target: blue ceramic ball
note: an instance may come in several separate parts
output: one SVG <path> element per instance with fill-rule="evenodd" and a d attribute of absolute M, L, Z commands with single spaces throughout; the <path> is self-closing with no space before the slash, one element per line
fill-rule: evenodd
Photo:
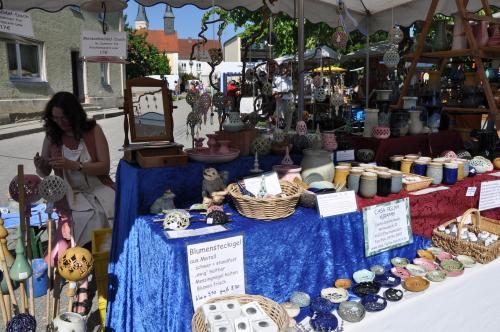
<path fill-rule="evenodd" d="M 34 317 L 28 314 L 19 314 L 15 316 L 8 322 L 6 329 L 6 332 L 35 332 L 36 330 L 36 321 Z"/>
<path fill-rule="evenodd" d="M 316 298 L 311 301 L 311 311 L 317 313 L 329 313 L 335 309 L 336 309 L 336 305 L 330 301 L 324 298 L 320 297 Z"/>

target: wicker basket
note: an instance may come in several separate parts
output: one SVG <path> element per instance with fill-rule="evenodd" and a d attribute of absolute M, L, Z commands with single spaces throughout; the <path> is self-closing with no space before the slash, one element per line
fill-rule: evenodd
<path fill-rule="evenodd" d="M 228 300 L 236 300 L 243 305 L 255 301 L 259 303 L 259 304 L 266 313 L 277 325 L 280 332 L 284 332 L 288 326 L 290 318 L 283 307 L 277 303 L 267 298 L 256 295 L 235 295 L 231 296 L 226 296 L 214 298 L 206 302 L 211 303 Z M 201 309 L 200 307 L 194 314 L 192 320 L 192 332 L 209 332 Z"/>
<path fill-rule="evenodd" d="M 422 176 L 414 174 L 405 173 L 403 178 L 409 176 L 418 176 L 421 180 L 421 181 L 409 183 L 405 183 L 403 180 L 403 186 L 404 190 L 409 192 L 411 191 L 415 191 L 427 188 L 432 184 L 433 179 L 429 177 Z"/>
<path fill-rule="evenodd" d="M 286 181 L 280 181 L 281 188 L 286 197 L 270 198 L 261 198 L 253 197 L 241 194 L 239 186 L 235 183 L 231 184 L 227 187 L 228 192 L 238 212 L 244 216 L 255 219 L 266 220 L 272 220 L 284 218 L 294 213 L 295 209 L 300 197 L 301 191 L 300 187 L 293 183 Z"/>
<path fill-rule="evenodd" d="M 470 256 L 477 260 L 479 262 L 484 264 L 490 262 L 496 258 L 500 252 L 500 241 L 495 242 L 489 246 L 485 246 L 481 244 L 465 241 L 460 238 L 461 230 L 464 227 L 477 233 L 481 231 L 486 231 L 500 236 L 500 221 L 484 217 L 481 216 L 479 210 L 472 208 L 465 212 L 458 223 L 458 231 L 456 236 L 453 236 L 440 231 L 436 227 L 433 231 L 432 240 L 435 246 L 443 248 L 443 249 L 456 255 L 462 254 Z M 470 214 L 473 224 L 471 225 L 465 225 L 464 222 Z M 457 221 L 456 220 L 452 220 L 443 224 L 445 227 Z"/>

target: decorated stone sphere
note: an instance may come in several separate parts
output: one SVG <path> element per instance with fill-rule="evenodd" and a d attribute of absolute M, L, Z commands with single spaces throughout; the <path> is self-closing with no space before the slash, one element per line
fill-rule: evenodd
<path fill-rule="evenodd" d="M 6 332 L 35 332 L 36 330 L 36 326 L 37 326 L 35 318 L 29 314 L 25 313 L 20 313 L 22 314 L 15 315 L 7 324 L 6 328 Z"/>
<path fill-rule="evenodd" d="M 260 156 L 268 155 L 271 151 L 272 144 L 270 139 L 266 137 L 260 136 L 259 136 L 252 141 L 250 149 L 251 149 L 251 153 L 255 155 L 256 153 Z"/>
<path fill-rule="evenodd" d="M 60 275 L 67 280 L 76 282 L 85 279 L 90 273 L 94 265 L 94 260 L 92 255 L 87 249 L 80 247 L 73 247 L 68 249 L 59 257 L 58 264 L 58 270 Z"/>
<path fill-rule="evenodd" d="M 165 219 L 164 217 L 163 225 L 164 229 L 169 230 L 183 230 L 190 226 L 190 215 L 187 211 L 180 209 L 173 209 L 171 210 L 167 210 L 165 214 Z"/>

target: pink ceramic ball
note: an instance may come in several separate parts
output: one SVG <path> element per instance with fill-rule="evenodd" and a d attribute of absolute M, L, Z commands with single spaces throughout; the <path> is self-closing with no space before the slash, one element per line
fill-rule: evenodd
<path fill-rule="evenodd" d="M 389 138 L 391 132 L 389 127 L 381 126 L 377 126 L 372 129 L 372 135 L 374 138 L 381 139 L 385 139 Z"/>
<path fill-rule="evenodd" d="M 450 150 L 448 150 L 443 152 L 442 152 L 440 156 L 441 157 L 451 159 L 456 159 L 457 157 L 456 153 Z"/>

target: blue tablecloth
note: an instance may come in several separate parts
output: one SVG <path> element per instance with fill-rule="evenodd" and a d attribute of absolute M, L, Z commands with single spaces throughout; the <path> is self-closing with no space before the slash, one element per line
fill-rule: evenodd
<path fill-rule="evenodd" d="M 336 278 L 349 277 L 355 271 L 376 264 L 388 265 L 391 257 L 398 256 L 414 258 L 416 250 L 429 245 L 429 240 L 415 236 L 413 244 L 368 258 L 364 256 L 364 243 L 362 214 L 358 212 L 327 218 L 320 218 L 315 210 L 299 208 L 294 215 L 283 220 L 268 222 L 252 220 L 233 213 L 233 223 L 227 225 L 231 230 L 222 233 L 184 239 L 167 239 L 163 232 L 161 223 L 152 223 L 152 216 L 138 216 L 147 211 L 154 200 L 168 186 L 175 191 L 180 202 L 194 203 L 200 199 L 201 172 L 205 165 L 196 163 L 178 168 L 140 169 L 122 161 L 119 166 L 117 177 L 116 215 L 109 269 L 108 307 L 106 324 L 110 331 L 190 331 L 191 318 L 193 311 L 189 286 L 186 249 L 186 243 L 202 242 L 238 234 L 244 234 L 244 252 L 247 293 L 264 295 L 280 302 L 287 300 L 293 290 L 301 290 L 317 296 L 322 288 L 331 287 Z M 244 176 L 253 164 L 253 158 L 241 158 L 218 168 L 229 170 L 231 178 Z M 274 157 L 261 160 L 261 168 L 268 169 L 280 159 Z"/>

